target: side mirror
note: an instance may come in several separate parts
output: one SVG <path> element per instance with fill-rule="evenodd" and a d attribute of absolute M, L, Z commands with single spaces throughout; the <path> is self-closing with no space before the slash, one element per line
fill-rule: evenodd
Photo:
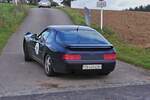
<path fill-rule="evenodd" d="M 39 39 L 39 38 L 37 34 L 33 34 L 31 37 L 37 40 Z"/>
<path fill-rule="evenodd" d="M 27 32 L 27 33 L 24 34 L 26 35 L 31 35 L 32 33 L 31 32 Z"/>

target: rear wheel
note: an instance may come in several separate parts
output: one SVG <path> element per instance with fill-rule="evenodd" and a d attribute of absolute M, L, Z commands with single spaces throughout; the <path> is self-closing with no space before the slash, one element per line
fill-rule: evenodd
<path fill-rule="evenodd" d="M 51 55 L 46 55 L 45 60 L 44 68 L 45 70 L 45 74 L 48 76 L 54 76 L 55 74 L 55 73 L 52 66 L 53 66 L 53 62 L 51 57 L 49 56 Z"/>
<path fill-rule="evenodd" d="M 25 61 L 31 61 L 32 60 L 29 54 L 29 52 L 26 44 L 24 42 L 24 57 Z"/>

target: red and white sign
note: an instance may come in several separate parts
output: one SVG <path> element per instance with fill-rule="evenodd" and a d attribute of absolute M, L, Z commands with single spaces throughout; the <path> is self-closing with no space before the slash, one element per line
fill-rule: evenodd
<path fill-rule="evenodd" d="M 104 8 L 102 7 L 106 7 L 106 5 L 107 5 L 105 0 L 99 0 L 97 3 L 97 7 Z"/>

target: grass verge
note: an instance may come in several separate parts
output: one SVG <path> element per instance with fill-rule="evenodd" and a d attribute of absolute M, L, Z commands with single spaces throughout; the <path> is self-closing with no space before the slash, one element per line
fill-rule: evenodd
<path fill-rule="evenodd" d="M 30 7 L 26 5 L 24 5 L 17 7 L 11 4 L 1 3 L 0 4 L 0 52 L 1 52 L 3 48 L 6 44 L 9 38 L 12 34 L 14 32 L 15 32 L 23 20 L 24 18 L 27 14 L 27 9 Z"/>
<path fill-rule="evenodd" d="M 100 32 L 115 46 L 117 53 L 119 61 L 120 60 L 133 64 L 138 66 L 142 66 L 143 68 L 150 69 L 150 49 L 145 49 L 137 47 L 134 45 L 128 44 L 120 40 L 120 39 L 117 33 L 113 32 L 110 28 L 105 27 L 104 30 L 104 32 L 102 33 L 99 27 L 95 25 L 92 25 L 92 27 L 96 29 L 96 30 Z M 81 25 L 85 25 L 84 16 L 81 15 L 77 10 L 69 8 L 62 8 L 60 9 L 67 13 L 70 18 L 71 18 L 75 25 L 76 24 Z"/>

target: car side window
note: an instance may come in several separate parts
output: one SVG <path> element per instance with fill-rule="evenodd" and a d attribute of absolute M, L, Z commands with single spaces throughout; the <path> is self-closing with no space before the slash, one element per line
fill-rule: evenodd
<path fill-rule="evenodd" d="M 42 42 L 46 41 L 47 38 L 50 33 L 48 30 L 46 30 L 39 36 L 39 40 Z"/>
<path fill-rule="evenodd" d="M 49 34 L 47 39 L 46 42 L 51 43 L 49 42 L 53 41 L 54 37 L 54 31 L 52 30 L 48 31 L 51 33 Z"/>

